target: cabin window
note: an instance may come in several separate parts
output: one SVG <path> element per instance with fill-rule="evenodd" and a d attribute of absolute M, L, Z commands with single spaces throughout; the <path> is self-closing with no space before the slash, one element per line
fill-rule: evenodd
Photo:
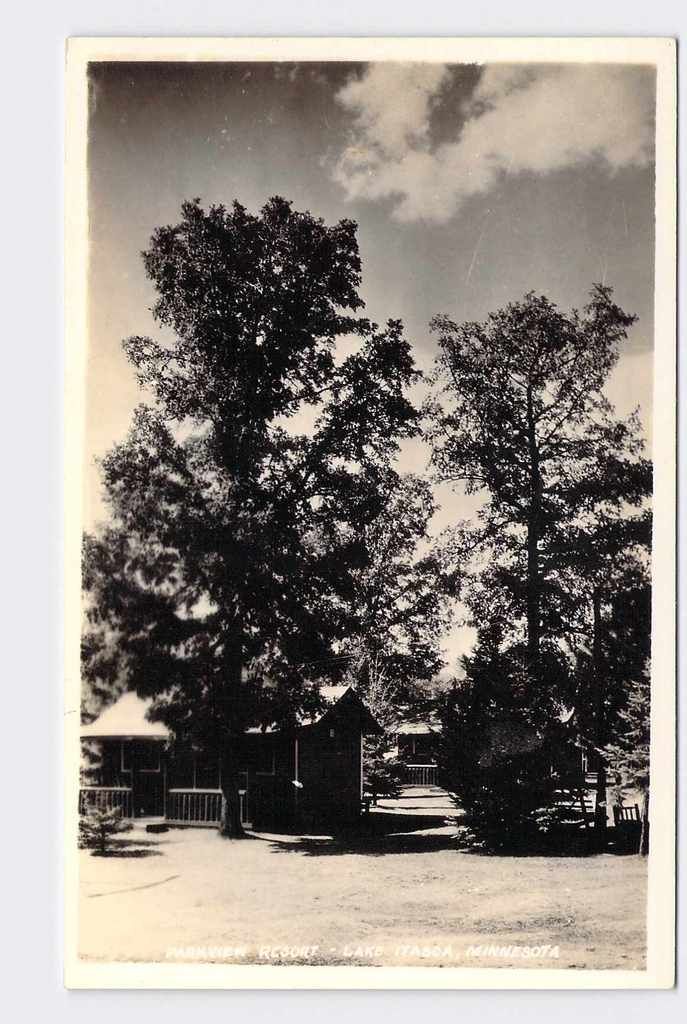
<path fill-rule="evenodd" d="M 264 741 L 258 744 L 256 754 L 256 774 L 261 775 L 275 775 L 275 752 L 274 745 L 270 742 Z"/>
<path fill-rule="evenodd" d="M 219 764 L 216 756 L 198 752 L 195 756 L 195 773 L 194 788 L 199 789 L 219 789 Z"/>
<path fill-rule="evenodd" d="M 193 758 L 191 749 L 185 744 L 177 742 L 171 749 L 167 767 L 167 782 L 169 787 L 173 789 L 190 789 L 193 785 Z"/>
<path fill-rule="evenodd" d="M 198 790 L 210 789 L 215 790 L 219 788 L 219 764 L 217 754 L 196 750 L 185 744 L 177 744 L 174 749 L 168 765 L 167 775 L 169 787 L 175 789 Z"/>
<path fill-rule="evenodd" d="M 135 764 L 136 771 L 157 772 L 161 771 L 161 744 L 157 742 L 146 742 L 124 741 L 121 748 L 121 771 L 130 772 Z"/>
<path fill-rule="evenodd" d="M 136 759 L 136 766 L 139 771 L 158 772 L 161 770 L 161 743 L 157 742 L 150 742 L 148 743 L 141 743 L 137 745 L 135 753 Z"/>

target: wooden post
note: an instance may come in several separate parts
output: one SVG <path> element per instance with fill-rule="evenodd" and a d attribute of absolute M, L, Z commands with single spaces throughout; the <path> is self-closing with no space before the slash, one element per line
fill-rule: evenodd
<path fill-rule="evenodd" d="M 299 745 L 298 736 L 294 740 L 294 782 L 298 783 L 300 781 L 299 776 Z M 294 785 L 294 821 L 297 828 L 299 824 L 299 785 Z"/>
<path fill-rule="evenodd" d="M 599 587 L 595 587 L 593 593 L 593 670 L 596 693 L 596 719 L 595 736 L 597 749 L 605 745 L 606 739 L 605 685 L 602 628 L 601 592 Z M 603 755 L 598 754 L 596 793 L 594 816 L 595 844 L 600 847 L 605 844 L 607 829 L 607 775 Z"/>
<path fill-rule="evenodd" d="M 641 828 L 639 842 L 639 854 L 643 856 L 647 856 L 649 852 L 649 790 L 647 786 L 642 795 L 641 818 Z"/>

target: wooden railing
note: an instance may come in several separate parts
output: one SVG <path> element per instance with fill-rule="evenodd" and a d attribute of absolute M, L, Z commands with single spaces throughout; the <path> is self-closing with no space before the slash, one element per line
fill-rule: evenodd
<path fill-rule="evenodd" d="M 110 810 L 117 807 L 121 810 L 123 819 L 133 817 L 132 798 L 131 787 L 81 786 L 79 796 L 79 813 L 84 814 L 88 808 L 96 808 L 100 810 Z"/>
<path fill-rule="evenodd" d="M 406 764 L 404 781 L 406 785 L 428 787 L 437 785 L 437 766 L 434 764 Z"/>
<path fill-rule="evenodd" d="M 167 791 L 166 812 L 166 820 L 171 824 L 202 826 L 212 826 L 220 823 L 222 806 L 222 791 L 218 789 L 171 789 Z M 239 791 L 240 807 L 240 815 L 243 825 L 247 824 L 246 815 L 246 792 L 243 788 Z"/>

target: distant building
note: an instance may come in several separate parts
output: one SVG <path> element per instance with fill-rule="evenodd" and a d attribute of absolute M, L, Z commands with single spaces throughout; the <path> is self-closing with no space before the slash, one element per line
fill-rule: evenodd
<path fill-rule="evenodd" d="M 441 734 L 441 724 L 436 717 L 430 716 L 425 719 L 403 719 L 395 726 L 396 754 L 404 766 L 404 782 L 409 785 L 437 785 L 437 763 L 438 745 Z"/>

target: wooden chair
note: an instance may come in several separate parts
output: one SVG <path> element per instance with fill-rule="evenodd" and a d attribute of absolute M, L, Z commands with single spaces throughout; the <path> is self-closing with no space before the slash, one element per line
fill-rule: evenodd
<path fill-rule="evenodd" d="M 616 826 L 620 825 L 627 822 L 641 822 L 641 816 L 639 807 L 636 803 L 632 805 L 615 805 L 613 808 L 614 821 Z"/>

